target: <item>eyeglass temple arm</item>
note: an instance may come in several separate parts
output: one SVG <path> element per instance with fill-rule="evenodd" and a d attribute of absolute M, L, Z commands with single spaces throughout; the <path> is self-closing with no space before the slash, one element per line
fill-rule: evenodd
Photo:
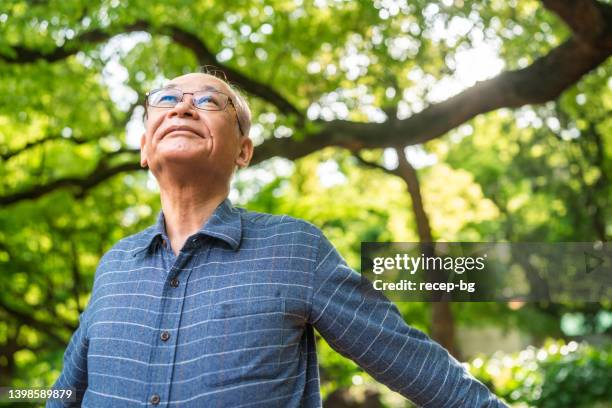
<path fill-rule="evenodd" d="M 241 125 L 236 106 L 233 101 L 231 97 L 228 96 L 229 103 L 233 106 L 236 114 L 237 123 L 240 131 L 241 135 L 244 136 L 244 133 Z"/>

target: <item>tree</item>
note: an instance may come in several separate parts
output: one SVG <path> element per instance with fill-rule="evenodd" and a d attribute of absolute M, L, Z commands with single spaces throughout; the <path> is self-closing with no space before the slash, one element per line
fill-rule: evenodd
<path fill-rule="evenodd" d="M 4 378 L 26 379 L 45 371 L 45 362 L 57 360 L 86 303 L 95 265 L 103 252 L 119 238 L 148 226 L 159 206 L 146 173 L 139 170 L 134 134 L 142 117 L 142 94 L 166 79 L 208 64 L 219 68 L 249 95 L 256 122 L 251 136 L 259 143 L 253 163 L 274 170 L 277 156 L 316 170 L 307 157 L 325 158 L 329 147 L 341 147 L 380 166 L 383 149 L 416 145 L 439 156 L 449 167 L 419 170 L 425 205 L 421 210 L 415 197 L 404 196 L 404 206 L 393 206 L 399 214 L 410 202 L 417 213 L 429 216 L 432 236 L 445 237 L 464 234 L 487 239 L 543 237 L 542 226 L 533 220 L 534 207 L 525 206 L 525 213 L 515 211 L 517 197 L 527 191 L 554 205 L 561 195 L 568 216 L 555 224 L 554 239 L 571 236 L 607 240 L 610 232 L 605 211 L 610 189 L 606 174 L 610 174 L 609 56 L 612 51 L 612 5 L 594 0 L 563 1 L 559 0 L 492 2 L 480 0 L 388 2 L 273 1 L 218 6 L 178 1 L 31 1 L 9 0 L 0 9 L 0 157 L 0 266 L 10 278 L 1 284 L 0 365 Z M 502 215 L 471 225 L 457 221 L 462 229 L 452 232 L 428 203 L 447 196 L 431 187 L 437 171 L 446 171 L 466 185 L 478 184 L 483 193 L 478 202 L 492 201 Z M 464 58 L 489 43 L 499 53 L 498 66 L 479 82 L 452 83 Z M 399 217 L 379 207 L 370 209 L 359 230 L 375 238 L 421 237 L 427 242 L 423 221 L 404 216 L 407 226 L 393 235 L 375 225 Z M 239 193 L 254 200 L 250 205 L 276 210 L 289 206 L 271 198 L 284 180 L 306 186 L 312 174 L 305 173 L 302 180 L 278 177 L 275 182 L 252 193 L 253 186 L 237 182 Z M 546 124 L 526 141 L 513 124 L 529 111 Z M 327 232 L 346 231 L 347 221 L 333 221 L 304 206 L 288 208 L 309 218 L 320 216 Z M 545 153 L 565 161 L 573 180 L 555 179 L 555 161 L 539 162 Z M 352 159 L 332 157 L 347 175 L 354 171 Z M 338 233 L 336 239 L 353 256 L 352 240 Z M 549 133 L 576 132 L 571 145 Z M 515 147 L 520 165 L 513 166 L 504 156 Z M 372 171 L 375 181 L 391 187 L 395 183 Z M 535 180 L 545 174 L 556 182 L 545 186 Z M 357 207 L 346 206 L 343 215 L 358 213 Z M 40 386 L 52 379 L 41 376 Z"/>
<path fill-rule="evenodd" d="M 605 61 L 612 51 L 612 6 L 592 0 L 582 0 L 571 5 L 559 0 L 546 0 L 543 5 L 558 15 L 572 29 L 569 37 L 543 55 L 535 56 L 532 64 L 520 69 L 506 71 L 491 79 L 480 82 L 443 102 L 435 103 L 405 119 L 397 119 L 396 107 L 387 107 L 387 120 L 381 124 L 342 120 L 308 122 L 303 109 L 309 105 L 298 100 L 299 92 L 292 92 L 293 98 L 284 97 L 275 87 L 274 77 L 265 82 L 253 79 L 265 67 L 251 67 L 251 79 L 238 68 L 245 65 L 246 57 L 275 51 L 278 60 L 288 51 L 308 57 L 316 53 L 315 48 L 278 51 L 278 33 L 267 40 L 251 40 L 252 35 L 246 34 L 239 45 L 234 38 L 235 50 L 225 47 L 230 53 L 244 51 L 235 64 L 221 62 L 225 56 L 213 53 L 211 46 L 194 27 L 200 15 L 211 24 L 219 19 L 221 11 L 193 10 L 197 13 L 182 26 L 171 23 L 175 18 L 189 13 L 172 3 L 141 9 L 137 5 L 123 6 L 117 4 L 81 7 L 70 3 L 65 6 L 68 18 L 55 15 L 48 20 L 44 19 L 45 13 L 51 12 L 44 3 L 25 14 L 25 3 L 18 2 L 13 5 L 13 15 L 5 14 L 5 27 L 10 17 L 2 58 L 5 64 L 22 64 L 53 63 L 68 59 L 67 66 L 77 64 L 80 56 L 85 66 L 94 64 L 90 57 L 82 52 L 119 35 L 132 32 L 148 32 L 153 38 L 150 45 L 164 44 L 166 49 L 154 55 L 159 50 L 143 49 L 143 55 L 156 63 L 161 56 L 170 57 L 174 52 L 187 59 L 181 68 L 169 66 L 162 72 L 155 68 L 135 65 L 131 71 L 139 69 L 129 81 L 138 91 L 147 81 L 138 78 L 152 79 L 153 74 L 167 73 L 171 75 L 182 68 L 193 70 L 194 60 L 200 65 L 214 64 L 225 72 L 229 80 L 241 86 L 246 92 L 272 106 L 294 123 L 297 137 L 281 139 L 269 138 L 257 149 L 254 164 L 275 156 L 297 159 L 326 146 L 340 146 L 355 149 L 375 148 L 422 143 L 441 136 L 477 115 L 504 107 L 511 108 L 553 100 L 587 73 Z M 62 177 L 26 189 L 2 194 L 0 203 L 8 204 L 39 196 L 68 185 L 84 190 L 118 173 L 136 168 L 126 164 L 110 167 L 107 162 L 124 150 L 101 156 L 98 166 L 84 177 Z M 401 89 L 406 87 L 399 74 L 406 68 L 400 63 L 407 59 L 407 54 L 395 59 L 388 44 L 378 47 L 374 38 L 376 31 L 371 26 L 362 23 L 361 27 L 341 27 L 341 32 L 348 41 L 358 38 L 359 46 L 373 48 L 373 56 L 379 57 L 381 65 L 393 64 L 397 66 L 386 70 L 382 83 L 389 82 Z M 365 17 L 372 23 L 378 22 L 375 7 L 364 6 L 354 10 L 350 7 L 333 11 L 346 18 Z M 477 12 L 484 5 L 479 2 L 469 2 L 458 10 L 447 8 L 441 18 L 448 20 L 452 12 L 469 16 L 468 12 Z M 15 151 L 4 152 L 4 157 L 11 157 L 43 142 L 60 139 L 60 134 L 47 134 Z M 46 35 L 20 42 L 24 34 L 19 25 L 32 26 L 42 33 L 57 37 L 53 47 Z M 427 26 L 425 3 L 415 10 L 407 6 L 401 12 L 414 12 L 416 32 L 421 24 Z M 252 32 L 252 27 L 241 22 L 249 8 L 234 10 L 231 21 L 245 31 Z M 414 41 L 419 41 L 416 57 L 432 42 L 422 32 L 413 36 Z M 282 30 L 290 31 L 293 27 L 290 19 L 277 17 L 273 7 L 268 6 L 273 20 L 278 18 Z M 251 22 L 266 32 L 274 28 L 265 18 L 260 17 Z M 390 38 L 398 31 L 392 21 L 382 27 Z M 114 125 L 125 126 L 125 120 L 113 118 L 113 112 L 108 112 Z M 307 90 L 304 99 L 320 95 L 320 90 Z M 444 55 L 453 49 L 440 43 L 438 52 Z M 19 74 L 19 66 L 4 72 L 13 78 Z M 91 141 L 100 140 L 100 133 L 86 137 Z M 378 15 L 388 17 L 389 11 L 382 8 Z M 295 57 L 287 67 L 304 61 Z M 534 9 L 532 4 L 523 8 L 525 14 Z M 83 143 L 83 138 L 67 137 L 77 143 Z M 306 6 L 301 13 L 317 13 Z M 326 32 L 328 40 L 339 29 Z M 334 77 L 331 85 L 344 85 Z M 295 27 L 308 22 L 298 18 Z M 221 25 L 234 35 L 229 24 Z M 149 19 L 135 19 L 141 13 Z M 429 13 L 440 12 L 436 5 Z M 278 9 L 291 6 L 280 3 Z M 184 48 L 173 50 L 176 43 Z M 96 11 L 102 19 L 95 21 Z M 321 25 L 313 25 L 315 30 L 321 29 Z M 17 45 L 11 42 L 17 36 Z M 287 72 L 284 76 L 299 74 Z M 286 94 L 295 89 L 285 89 Z M 380 54 L 387 51 L 384 59 Z M 258 46 L 260 42 L 269 47 Z"/>

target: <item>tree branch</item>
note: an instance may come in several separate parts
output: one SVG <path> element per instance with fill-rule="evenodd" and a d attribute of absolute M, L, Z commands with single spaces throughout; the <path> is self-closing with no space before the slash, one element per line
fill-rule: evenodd
<path fill-rule="evenodd" d="M 542 0 L 544 6 L 558 15 L 569 27 L 573 32 L 577 39 L 587 44 L 591 44 L 597 47 L 610 47 L 610 20 L 612 17 L 612 6 L 593 0 L 574 0 L 570 1 L 562 0 Z"/>
<path fill-rule="evenodd" d="M 136 170 L 141 168 L 138 161 L 129 162 L 111 166 L 110 167 L 107 160 L 110 156 L 100 160 L 99 164 L 91 173 L 84 177 L 67 177 L 55 180 L 49 183 L 33 186 L 23 191 L 0 196 L 0 205 L 9 205 L 22 200 L 35 199 L 55 190 L 64 187 L 75 187 L 79 189 L 78 194 L 81 194 L 109 178 L 117 174 L 128 171 Z M 121 151 L 111 154 L 124 153 L 127 151 Z"/>
<path fill-rule="evenodd" d="M 33 141 L 27 143 L 23 146 L 17 149 L 10 151 L 5 150 L 0 153 L 0 159 L 6 161 L 39 145 L 44 144 L 50 141 L 60 140 L 64 140 L 77 145 L 96 141 L 112 132 L 112 130 L 108 130 L 106 131 L 100 132 L 84 139 L 83 138 L 65 137 L 60 133 L 55 134 Z M 125 114 L 122 120 L 111 113 L 112 122 L 116 128 L 125 128 L 132 117 L 135 109 L 138 105 L 138 103 L 133 103 Z M 0 146 L 0 150 L 4 147 Z"/>
<path fill-rule="evenodd" d="M 480 82 L 443 102 L 432 105 L 404 120 L 398 120 L 394 117 L 383 123 L 362 123 L 337 120 L 327 122 L 319 120 L 315 122 L 319 129 L 303 138 L 270 138 L 256 148 L 252 163 L 256 164 L 275 156 L 295 160 L 328 146 L 340 146 L 355 152 L 362 149 L 415 145 L 441 136 L 478 115 L 502 108 L 515 108 L 529 104 L 537 104 L 556 99 L 561 93 L 574 84 L 583 76 L 606 60 L 612 52 L 612 16 L 609 12 L 610 7 L 596 3 L 601 12 L 605 27 L 597 38 L 590 46 L 585 46 L 583 38 L 572 37 L 524 69 L 505 72 L 491 79 Z M 0 197 L 0 204 L 6 205 L 25 199 L 37 198 L 58 188 L 68 186 L 79 187 L 83 192 L 119 172 L 140 169 L 137 161 L 110 168 L 99 168 L 83 178 L 67 178 L 56 180 L 48 184 L 35 186 L 27 190 Z M 201 53 L 203 58 L 210 58 L 211 54 L 202 42 L 190 33 L 180 32 L 178 28 L 166 27 L 176 36 L 175 40 Z M 248 88 L 248 82 L 240 84 L 246 78 L 241 77 L 236 81 L 243 87 L 259 93 L 265 99 L 274 99 L 266 88 Z M 556 0 L 543 0 L 553 10 L 565 10 L 571 7 Z M 150 29 L 147 22 L 137 22 L 122 31 Z M 91 32 L 86 36 L 89 41 L 100 40 L 101 33 Z M 559 14 L 566 15 L 564 11 Z"/>
<path fill-rule="evenodd" d="M 37 320 L 29 313 L 25 313 L 7 304 L 0 298 L 0 309 L 6 313 L 16 318 L 20 324 L 26 324 L 46 334 L 54 342 L 59 345 L 65 346 L 65 340 L 60 337 L 52 328 L 57 326 L 57 323 L 49 323 Z"/>
<path fill-rule="evenodd" d="M 240 72 L 219 62 L 215 55 L 198 36 L 178 26 L 171 25 L 159 27 L 155 27 L 147 21 L 139 20 L 130 25 L 118 28 L 112 31 L 104 31 L 97 29 L 82 33 L 63 46 L 56 48 L 50 52 L 46 52 L 22 46 L 12 46 L 13 56 L 0 55 L 0 60 L 9 63 L 32 63 L 41 59 L 50 62 L 56 62 L 77 53 L 83 44 L 93 44 L 105 41 L 118 34 L 140 31 L 145 31 L 152 34 L 156 33 L 169 36 L 177 43 L 191 50 L 195 55 L 201 65 L 214 65 L 220 68 L 226 75 L 228 80 L 240 86 L 243 90 L 272 104 L 284 114 L 294 114 L 299 118 L 303 118 L 303 114 L 276 90 L 265 84 L 249 78 Z"/>
<path fill-rule="evenodd" d="M 383 171 L 384 172 L 388 174 L 394 175 L 399 177 L 399 173 L 397 169 L 389 169 L 375 162 L 370 161 L 364 158 L 363 157 L 358 151 L 353 151 L 352 153 L 355 158 L 364 166 Z"/>
<path fill-rule="evenodd" d="M 84 44 L 95 44 L 105 41 L 118 34 L 126 32 L 145 31 L 146 27 L 141 20 L 128 26 L 122 27 L 120 31 L 113 32 L 96 29 L 84 32 L 76 36 L 62 46 L 55 48 L 49 52 L 18 45 L 12 46 L 11 50 L 13 55 L 0 55 L 0 61 L 15 64 L 33 63 L 39 60 L 44 60 L 48 62 L 55 62 L 69 57 L 77 53 Z"/>
<path fill-rule="evenodd" d="M 404 120 L 391 119 L 383 123 L 360 123 L 337 120 L 328 122 L 317 121 L 321 129 L 313 134 L 298 140 L 292 138 L 280 139 L 270 138 L 256 148 L 252 163 L 258 163 L 271 157 L 280 156 L 293 160 L 328 146 L 337 146 L 344 147 L 352 151 L 367 148 L 393 147 L 397 145 L 412 145 L 426 142 L 441 136 L 478 115 L 502 108 L 515 108 L 529 104 L 539 104 L 555 99 L 565 90 L 574 84 L 583 76 L 606 60 L 612 52 L 612 45 L 607 48 L 597 48 L 585 47 L 572 37 L 546 55 L 538 59 L 531 65 L 523 69 L 505 72 L 491 79 L 480 82 L 443 102 L 432 105 L 420 112 Z"/>
<path fill-rule="evenodd" d="M 205 43 L 194 34 L 176 26 L 169 26 L 168 28 L 160 30 L 169 32 L 174 41 L 192 50 L 196 56 L 200 65 L 213 65 L 221 67 L 227 78 L 231 82 L 238 84 L 244 91 L 262 98 L 276 107 L 284 114 L 294 114 L 299 118 L 303 118 L 303 113 L 301 112 L 286 99 L 275 90 L 267 85 L 253 80 L 247 77 L 238 71 L 228 66 L 221 64 L 216 57 L 208 48 Z"/>
<path fill-rule="evenodd" d="M 64 140 L 70 142 L 74 144 L 83 144 L 89 142 L 93 140 L 86 139 L 68 138 L 63 137 L 61 134 L 55 134 L 33 141 L 29 142 L 23 146 L 17 149 L 10 151 L 5 151 L 0 154 L 0 160 L 7 161 L 13 157 L 18 155 L 37 146 L 44 144 L 51 141 L 58 140 Z"/>

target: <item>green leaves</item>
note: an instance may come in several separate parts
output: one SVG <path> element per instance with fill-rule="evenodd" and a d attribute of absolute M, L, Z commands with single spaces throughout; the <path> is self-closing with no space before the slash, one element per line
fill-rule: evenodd
<path fill-rule="evenodd" d="M 419 151 L 435 159 L 426 163 L 418 153 L 408 157 L 417 164 L 424 204 L 436 238 L 452 240 L 569 241 L 609 240 L 612 229 L 609 216 L 612 120 L 611 62 L 604 59 L 573 75 L 563 95 L 548 104 L 488 112 L 488 108 L 533 102 L 527 91 L 548 92 L 547 79 L 562 80 L 584 57 L 556 59 L 524 83 L 503 75 L 489 93 L 472 89 L 457 106 L 440 104 L 500 69 L 523 69 L 573 35 L 563 21 L 537 1 L 405 1 L 300 2 L 284 0 L 222 3 L 175 0 L 93 1 L 60 0 L 40 1 L 9 0 L 0 11 L 0 203 L 0 317 L 0 383 L 50 383 L 56 375 L 43 375 L 61 364 L 61 349 L 87 300 L 98 259 L 114 242 L 151 224 L 160 206 L 153 178 L 137 168 L 143 93 L 168 79 L 209 64 L 221 68 L 248 95 L 253 113 L 252 136 L 262 157 L 285 156 L 296 160 L 274 159 L 240 173 L 232 193 L 240 204 L 256 210 L 294 215 L 320 225 L 352 266 L 359 268 L 359 243 L 366 240 L 417 240 L 416 224 L 404 181 L 383 171 L 362 166 L 348 151 L 329 145 L 341 145 L 377 163 L 391 163 L 385 148 L 429 140 Z M 525 308 L 516 312 L 500 305 L 464 305 L 454 308 L 459 325 L 470 326 L 482 322 L 539 335 L 559 335 L 560 311 Z M 330 387 L 349 386 L 358 369 L 324 349 L 323 366 L 330 374 Z M 426 331 L 429 325 L 429 306 L 420 304 L 401 307 L 408 322 Z M 571 376 L 560 367 L 552 376 L 562 383 Z"/>
<path fill-rule="evenodd" d="M 491 358 L 477 358 L 469 363 L 469 370 L 483 381 L 492 385 L 497 393 L 513 403 L 523 402 L 531 406 L 547 408 L 560 407 L 585 407 L 604 406 L 612 397 L 609 385 L 612 380 L 609 369 L 612 362 L 612 356 L 609 347 L 598 348 L 585 344 L 579 345 L 575 342 L 565 343 L 561 341 L 548 341 L 543 348 L 530 347 L 520 352 L 509 355 L 500 354 Z"/>

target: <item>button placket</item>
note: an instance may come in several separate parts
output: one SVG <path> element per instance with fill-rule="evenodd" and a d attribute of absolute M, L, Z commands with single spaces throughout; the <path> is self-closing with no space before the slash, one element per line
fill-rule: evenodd
<path fill-rule="evenodd" d="M 181 272 L 183 280 L 187 281 L 192 269 L 185 269 L 188 264 L 191 257 L 188 253 L 181 252 L 177 257 L 173 259 L 166 278 L 173 276 L 167 283 L 163 290 L 163 295 L 166 301 L 162 301 L 162 311 L 171 312 L 181 311 L 184 303 L 186 285 L 180 285 L 181 281 L 177 276 Z M 164 359 L 164 363 L 173 362 L 176 354 L 176 344 L 178 336 L 172 336 L 170 331 L 175 330 L 178 335 L 180 316 L 175 319 L 162 312 L 158 325 L 160 330 L 158 344 L 165 343 L 164 349 L 169 352 Z M 167 371 L 163 374 L 168 385 L 162 389 L 149 388 L 149 392 L 155 394 L 150 394 L 149 403 L 153 405 L 159 405 L 162 398 L 155 404 L 153 399 L 156 395 L 170 393 L 174 367 L 170 365 Z M 172 251 L 162 251 L 167 254 Z"/>

